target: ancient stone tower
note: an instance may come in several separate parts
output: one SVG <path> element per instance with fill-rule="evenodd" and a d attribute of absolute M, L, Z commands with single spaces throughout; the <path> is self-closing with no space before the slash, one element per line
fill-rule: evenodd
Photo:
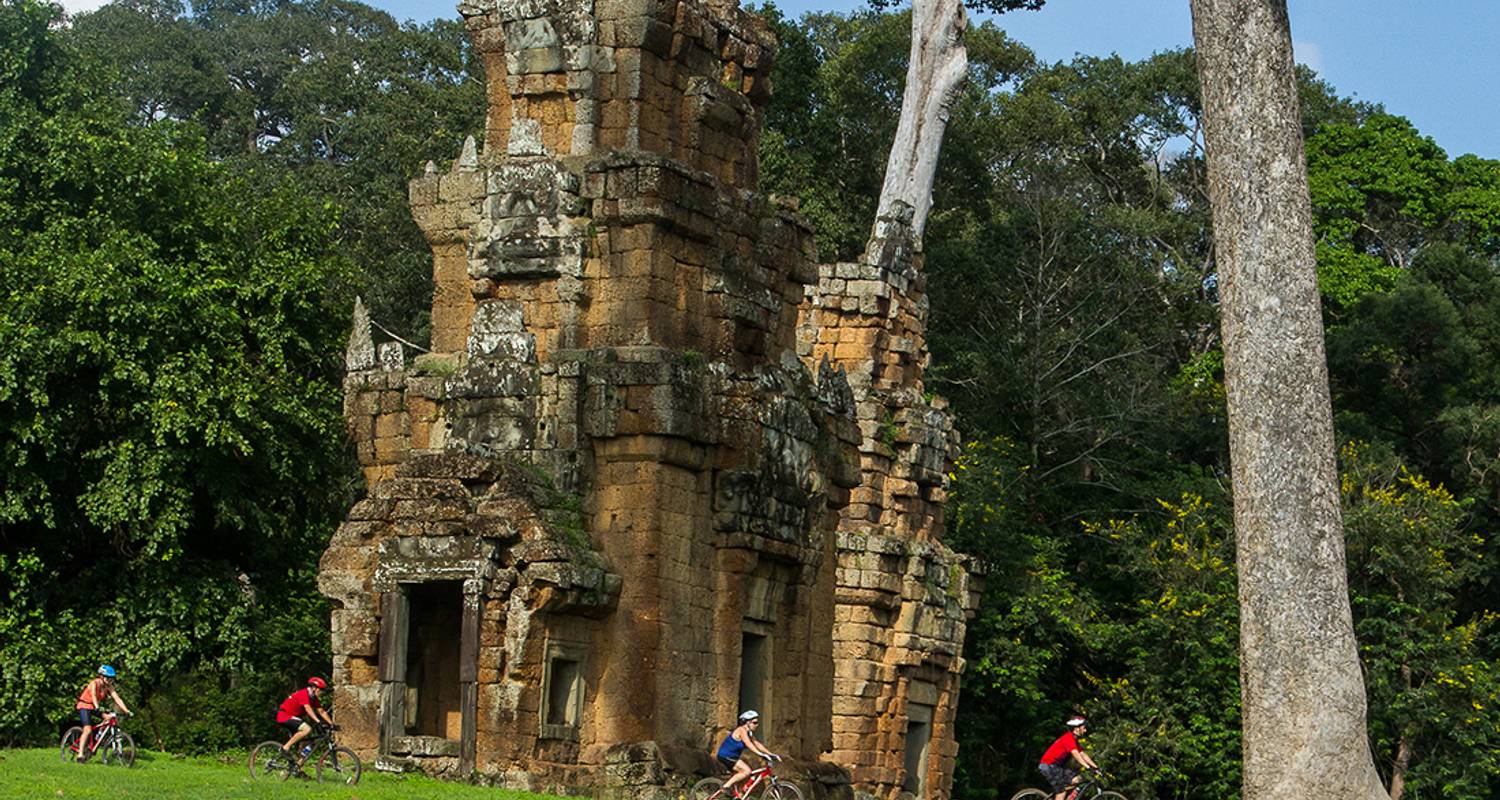
<path fill-rule="evenodd" d="M 763 712 L 762 736 L 786 755 L 809 793 L 946 798 L 951 790 L 961 639 L 974 599 L 964 562 L 940 543 L 946 467 L 956 440 L 947 417 L 922 391 L 924 296 L 902 220 L 883 220 L 860 263 L 816 265 L 808 226 L 792 211 L 757 192 L 757 140 L 774 42 L 765 26 L 730 0 L 480 0 L 459 6 L 486 67 L 489 105 L 483 153 L 470 140 L 450 170 L 429 169 L 410 185 L 412 211 L 434 250 L 433 351 L 410 360 L 397 342 L 374 346 L 361 308 L 348 349 L 345 410 L 368 486 L 323 556 L 320 587 L 335 603 L 332 634 L 337 711 L 346 742 L 388 769 L 415 769 L 525 788 L 573 787 L 632 796 L 665 795 L 716 768 L 708 755 L 744 707 Z"/>

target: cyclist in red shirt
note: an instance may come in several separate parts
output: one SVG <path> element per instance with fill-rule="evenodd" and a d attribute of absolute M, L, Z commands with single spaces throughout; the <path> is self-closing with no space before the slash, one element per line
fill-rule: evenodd
<path fill-rule="evenodd" d="M 328 686 L 321 677 L 313 676 L 308 679 L 306 688 L 293 693 L 280 704 L 276 717 L 276 722 L 291 732 L 290 738 L 282 747 L 284 752 L 295 761 L 296 745 L 310 734 L 314 724 L 324 723 L 332 728 L 336 728 L 331 717 L 319 702 L 319 694 Z"/>
<path fill-rule="evenodd" d="M 1098 769 L 1097 764 L 1079 747 L 1078 737 L 1088 734 L 1088 724 L 1085 718 L 1077 715 L 1066 722 L 1068 730 L 1050 745 L 1042 757 L 1038 767 L 1049 782 L 1054 792 L 1054 800 L 1066 800 L 1067 788 L 1080 782 L 1080 772 L 1072 768 L 1070 763 L 1074 758 L 1083 769 Z"/>
<path fill-rule="evenodd" d="M 128 707 L 120 697 L 113 686 L 117 672 L 111 665 L 106 664 L 99 667 L 97 676 L 86 685 L 76 701 L 75 708 L 78 712 L 82 723 L 82 731 L 79 741 L 79 753 L 77 760 L 81 763 L 86 762 L 89 752 L 89 742 L 94 726 L 91 718 L 92 714 L 100 711 L 106 699 L 110 700 L 119 711 L 130 714 Z"/>

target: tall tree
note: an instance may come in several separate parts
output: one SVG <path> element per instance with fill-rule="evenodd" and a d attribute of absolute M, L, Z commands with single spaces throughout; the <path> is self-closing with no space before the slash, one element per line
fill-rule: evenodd
<path fill-rule="evenodd" d="M 1351 617 L 1308 184 L 1286 0 L 1190 0 L 1203 100 L 1207 161 L 1220 291 L 1239 580 L 1245 799 L 1309 797 L 1335 792 L 1349 798 L 1387 798 L 1368 746 L 1365 691 Z"/>

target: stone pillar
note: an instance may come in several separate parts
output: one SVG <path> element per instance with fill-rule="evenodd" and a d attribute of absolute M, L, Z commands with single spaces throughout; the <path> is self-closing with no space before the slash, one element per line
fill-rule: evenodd
<path fill-rule="evenodd" d="M 966 622 L 977 606 L 977 585 L 971 585 L 968 560 L 942 544 L 949 469 L 959 444 L 945 400 L 926 391 L 922 379 L 929 358 L 925 342 L 927 302 L 920 252 L 909 228 L 909 209 L 898 207 L 895 216 L 878 220 L 866 251 L 858 262 L 820 265 L 818 284 L 807 291 L 798 334 L 798 353 L 808 363 L 827 363 L 848 372 L 860 433 L 860 478 L 839 518 L 834 645 L 833 760 L 850 765 L 855 787 L 881 798 L 894 798 L 911 786 L 920 786 L 926 798 L 948 798 L 957 748 L 951 724 L 957 700 Z M 931 734 L 924 776 L 907 775 L 908 691 L 913 681 L 932 687 Z"/>

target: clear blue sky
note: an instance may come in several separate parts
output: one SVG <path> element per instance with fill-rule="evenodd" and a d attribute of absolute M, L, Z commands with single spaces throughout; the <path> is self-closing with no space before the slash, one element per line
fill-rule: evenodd
<path fill-rule="evenodd" d="M 1391 112 L 1406 117 L 1453 156 L 1469 152 L 1500 160 L 1500 0 L 1289 0 L 1294 46 L 1298 60 L 1313 67 L 1342 94 L 1381 103 Z M 1100 55 L 1115 53 L 1132 60 L 1191 43 L 1189 0 L 1049 0 L 1040 12 L 1015 12 L 995 18 L 997 23 L 1047 61 L 1067 60 L 1075 54 Z M 425 20 L 440 14 L 456 15 L 455 4 L 440 0 L 367 0 L 399 17 Z M 791 16 L 811 10 L 846 11 L 864 6 L 863 0 L 778 0 L 777 5 Z"/>

